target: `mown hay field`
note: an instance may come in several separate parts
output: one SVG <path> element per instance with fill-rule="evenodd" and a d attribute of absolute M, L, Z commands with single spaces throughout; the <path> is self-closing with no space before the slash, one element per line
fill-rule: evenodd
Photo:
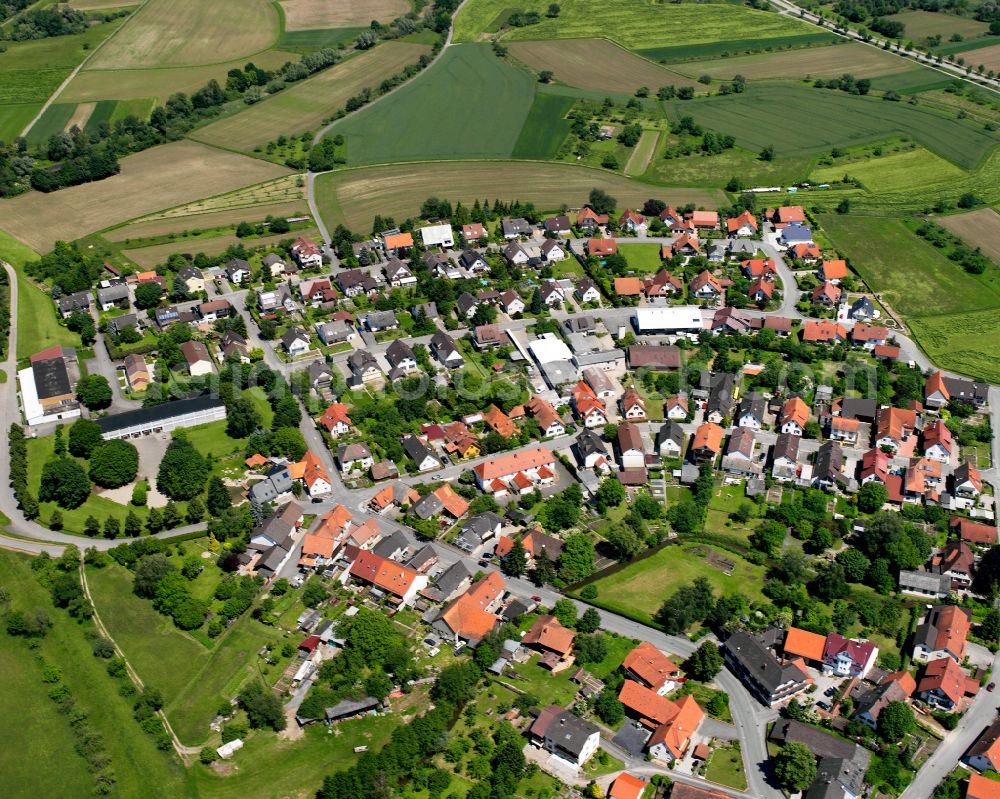
<path fill-rule="evenodd" d="M 387 22 L 404 15 L 410 11 L 410 3 L 405 0 L 365 0 L 364 4 L 352 0 L 279 0 L 284 13 L 286 31 L 333 28 L 368 27 L 372 21 Z"/>
<path fill-rule="evenodd" d="M 921 44 L 928 36 L 941 35 L 943 41 L 947 41 L 956 33 L 967 39 L 985 36 L 989 29 L 989 24 L 974 19 L 941 12 L 934 12 L 922 10 L 907 10 L 896 14 L 888 15 L 888 19 L 904 23 L 905 27 L 904 39 Z"/>
<path fill-rule="evenodd" d="M 672 103 L 667 108 L 672 120 L 688 114 L 705 127 L 734 136 L 738 145 L 757 152 L 770 144 L 779 155 L 807 154 L 830 148 L 876 141 L 900 134 L 911 136 L 933 151 L 966 169 L 974 168 L 990 148 L 1000 142 L 996 133 L 918 106 L 853 95 L 833 90 L 801 86 L 766 85 L 752 87 L 742 94 L 701 98 L 684 103 Z"/>
<path fill-rule="evenodd" d="M 193 93 L 214 78 L 224 85 L 228 71 L 232 69 L 242 69 L 248 60 L 265 69 L 275 69 L 290 61 L 299 61 L 299 54 L 278 50 L 269 50 L 255 55 L 251 59 L 243 58 L 210 65 L 148 69 L 96 69 L 89 63 L 75 76 L 60 96 L 62 100 L 85 101 L 105 99 L 127 100 L 149 98 L 157 98 L 162 104 L 173 92 Z"/>
<path fill-rule="evenodd" d="M 972 377 L 994 383 L 1000 383 L 1000 337 L 996 332 L 1000 327 L 1000 307 L 976 312 L 916 317 L 907 322 L 920 346 L 937 365 Z"/>
<path fill-rule="evenodd" d="M 550 70 L 558 81 L 586 90 L 631 94 L 644 85 L 654 92 L 661 86 L 671 84 L 677 86 L 701 86 L 689 77 L 666 69 L 631 52 L 606 39 L 581 39 L 577 40 L 559 40 L 512 42 L 509 47 L 510 53 L 517 59 L 537 72 Z"/>
<path fill-rule="evenodd" d="M 725 40 L 738 30 L 740 36 L 757 40 L 814 33 L 814 28 L 790 17 L 753 10 L 743 6 L 723 3 L 689 4 L 663 4 L 650 0 L 575 0 L 571 3 L 563 3 L 558 19 L 544 17 L 549 5 L 548 0 L 529 0 L 512 6 L 509 0 L 469 0 L 455 19 L 455 41 L 477 41 L 483 33 L 496 31 L 505 23 L 513 8 L 541 13 L 542 21 L 537 24 L 508 30 L 503 37 L 512 40 L 571 39 L 609 37 L 630 49 L 656 48 L 669 41 L 673 46 Z"/>
<path fill-rule="evenodd" d="M 966 62 L 975 66 L 982 65 L 988 70 L 992 70 L 996 71 L 1000 70 L 1000 43 L 989 47 L 974 50 L 965 54 Z"/>
<path fill-rule="evenodd" d="M 449 48 L 436 63 L 397 92 L 345 119 L 332 129 L 346 137 L 349 165 L 363 165 L 434 159 L 505 158 L 511 155 L 534 98 L 534 81 L 526 71 L 509 65 L 495 56 L 486 44 L 466 44 Z"/>
<path fill-rule="evenodd" d="M 532 202 L 540 209 L 557 209 L 561 206 L 579 207 L 587 201 L 591 189 L 600 187 L 616 198 L 619 208 L 636 207 L 653 196 L 676 206 L 689 203 L 714 208 L 726 204 L 722 191 L 655 187 L 602 170 L 571 165 L 498 161 L 413 164 L 404 164 L 355 169 L 321 175 L 316 180 L 317 203 L 324 220 L 335 223 L 341 221 L 353 230 L 367 233 L 376 214 L 391 215 L 401 219 L 418 213 L 421 205 L 429 197 L 434 196 L 470 205 L 477 199 Z"/>
<path fill-rule="evenodd" d="M 375 88 L 385 79 L 397 74 L 406 66 L 417 62 L 421 56 L 430 52 L 430 47 L 418 44 L 387 42 L 321 72 L 233 116 L 222 119 L 192 133 L 191 138 L 230 149 L 249 151 L 284 134 L 288 135 L 318 128 L 324 119 L 343 107 L 346 100 L 368 87 Z"/>
<path fill-rule="evenodd" d="M 926 187 L 941 184 L 947 185 L 964 178 L 967 173 L 948 161 L 920 146 L 903 152 L 891 153 L 861 161 L 840 163 L 815 169 L 811 174 L 811 180 L 816 183 L 827 183 L 839 181 L 846 175 L 861 182 L 865 187 L 880 191 L 897 191 L 911 189 L 915 186 Z"/>
<path fill-rule="evenodd" d="M 905 71 L 912 67 L 908 61 L 863 44 L 851 42 L 839 45 L 782 51 L 764 54 L 731 57 L 689 62 L 677 67 L 678 71 L 694 77 L 705 75 L 718 79 L 730 79 L 740 74 L 749 80 L 784 78 L 798 79 L 807 77 L 838 77 L 848 71 L 859 79 Z"/>
<path fill-rule="evenodd" d="M 100 69 L 169 67 L 212 64 L 252 55 L 270 47 L 277 40 L 280 25 L 277 11 L 268 0 L 147 0 L 115 37 L 96 54 L 91 66 Z"/>
<path fill-rule="evenodd" d="M 282 218 L 308 216 L 308 205 L 305 199 L 282 203 L 266 204 L 242 208 L 237 208 L 196 215 L 169 217 L 162 219 L 131 223 L 102 234 L 106 239 L 117 242 L 156 237 L 171 234 L 180 234 L 186 231 L 203 230 L 238 224 L 243 221 L 254 223 L 263 222 L 268 215 Z"/>
<path fill-rule="evenodd" d="M 275 164 L 219 150 L 191 141 L 178 141 L 129 156 L 121 160 L 121 174 L 104 180 L 68 188 L 49 194 L 31 193 L 0 202 L 0 218 L 4 229 L 40 252 L 48 252 L 57 239 L 72 240 L 151 212 L 287 174 L 287 170 Z"/>
<path fill-rule="evenodd" d="M 133 220 L 135 222 L 181 217 L 231 209 L 248 208 L 260 205 L 305 199 L 304 176 L 286 174 L 281 177 L 205 198 L 199 199 L 155 212 Z"/>
<path fill-rule="evenodd" d="M 820 216 L 821 226 L 835 247 L 850 260 L 851 265 L 865 280 L 875 292 L 880 293 L 892 308 L 907 319 L 933 314 L 955 314 L 1000 307 L 1000 295 L 987 283 L 994 275 L 973 276 L 913 232 L 900 218 L 845 216 L 831 214 Z"/>
<path fill-rule="evenodd" d="M 974 211 L 947 216 L 935 217 L 935 221 L 972 246 L 979 248 L 996 263 L 1000 265 L 1000 215 L 993 208 L 985 208 Z"/>
<path fill-rule="evenodd" d="M 239 244 L 249 247 L 269 246 L 288 238 L 291 234 L 285 233 L 250 239 L 242 239 L 232 235 L 215 236 L 185 240 L 177 240 L 162 244 L 133 249 L 125 249 L 122 254 L 144 269 L 150 270 L 163 263 L 174 253 L 184 253 L 192 255 L 203 253 L 209 256 L 217 256 L 230 247 Z M 318 231 L 313 228 L 295 231 L 295 236 L 317 237 Z"/>

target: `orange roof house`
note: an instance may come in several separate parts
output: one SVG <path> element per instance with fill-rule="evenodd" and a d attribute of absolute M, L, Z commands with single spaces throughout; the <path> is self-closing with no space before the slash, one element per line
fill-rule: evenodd
<path fill-rule="evenodd" d="M 639 778 L 623 772 L 615 778 L 609 789 L 608 799 L 641 799 L 647 786 L 647 782 Z"/>
<path fill-rule="evenodd" d="M 618 277 L 614 279 L 614 287 L 615 293 L 619 296 L 641 296 L 644 289 L 644 283 L 639 277 Z"/>
<path fill-rule="evenodd" d="M 691 740 L 706 715 L 693 696 L 689 695 L 670 703 L 675 709 L 675 713 L 655 730 L 647 743 L 651 753 L 656 758 L 669 760 L 682 758 L 690 745 Z"/>
<path fill-rule="evenodd" d="M 706 211 L 694 210 L 689 217 L 690 221 L 695 227 L 702 228 L 715 228 L 719 226 L 719 214 L 715 211 Z"/>
<path fill-rule="evenodd" d="M 342 504 L 339 504 L 324 515 L 319 524 L 312 534 L 333 540 L 335 540 L 340 537 L 346 529 L 352 518 L 351 512 Z"/>
<path fill-rule="evenodd" d="M 828 320 L 822 320 L 818 321 L 809 321 L 805 322 L 802 328 L 803 338 L 804 342 L 817 342 L 821 343 L 843 341 L 847 339 L 848 335 L 847 330 L 841 325 Z"/>
<path fill-rule="evenodd" d="M 823 261 L 819 269 L 819 280 L 828 281 L 844 279 L 848 276 L 848 271 L 846 261 L 841 259 L 831 260 Z"/>
<path fill-rule="evenodd" d="M 392 234 L 383 234 L 384 247 L 388 250 L 393 250 L 413 247 L 414 242 L 413 237 L 411 232 L 403 232 Z"/>
<path fill-rule="evenodd" d="M 680 676 L 680 670 L 673 660 L 659 650 L 649 642 L 642 642 L 626 656 L 622 665 L 629 677 L 647 687 L 660 694 L 664 693 L 672 688 Z"/>
<path fill-rule="evenodd" d="M 800 430 L 804 429 L 809 417 L 809 409 L 805 402 L 799 397 L 792 397 L 784 403 L 779 420 L 779 424 L 783 429 L 786 424 L 792 424 L 797 425 Z"/>
<path fill-rule="evenodd" d="M 514 541 L 510 536 L 504 535 L 500 535 L 494 548 L 494 555 L 501 559 L 507 556 L 512 550 L 514 545 Z"/>
<path fill-rule="evenodd" d="M 966 682 L 968 677 L 956 661 L 949 657 L 943 657 L 931 661 L 927 664 L 923 676 L 917 686 L 917 694 L 932 694 L 939 698 L 943 697 L 954 706 L 960 703 L 967 690 Z"/>
<path fill-rule="evenodd" d="M 479 480 L 481 484 L 496 479 L 510 479 L 518 473 L 537 469 L 542 466 L 554 466 L 556 459 L 546 447 L 535 447 L 530 449 L 517 451 L 507 455 L 493 458 L 474 467 L 473 471 Z"/>
<path fill-rule="evenodd" d="M 442 504 L 447 512 L 456 519 L 461 517 L 468 511 L 469 503 L 463 498 L 456 493 L 450 484 L 446 482 L 432 492 Z"/>
<path fill-rule="evenodd" d="M 326 410 L 319 420 L 319 424 L 324 427 L 327 431 L 333 433 L 342 425 L 351 427 L 352 423 L 348 415 L 348 410 L 347 406 L 341 403 L 332 403 Z"/>
<path fill-rule="evenodd" d="M 787 630 L 784 646 L 784 652 L 786 656 L 796 656 L 815 663 L 822 663 L 826 637 L 815 633 L 797 628 L 792 627 Z"/>
<path fill-rule="evenodd" d="M 818 246 L 813 243 L 797 243 L 790 249 L 791 257 L 796 260 L 811 261 L 817 260 L 821 258 L 821 251 Z"/>
<path fill-rule="evenodd" d="M 574 631 L 563 626 L 554 616 L 548 615 L 538 616 L 532 626 L 525 634 L 521 640 L 524 645 L 556 654 L 561 658 L 565 658 L 572 650 L 573 642 L 575 635 Z"/>
<path fill-rule="evenodd" d="M 484 421 L 490 429 L 498 433 L 503 439 L 508 439 L 518 432 L 517 427 L 508 415 L 504 413 L 501 409 L 494 404 L 483 414 Z"/>
<path fill-rule="evenodd" d="M 739 216 L 727 219 L 726 225 L 728 233 L 732 234 L 736 233 L 742 228 L 747 227 L 754 231 L 758 231 L 758 224 L 753 214 L 745 209 Z"/>
<path fill-rule="evenodd" d="M 693 452 L 701 457 L 707 457 L 716 455 L 721 450 L 721 446 L 725 433 L 724 429 L 720 426 L 714 423 L 709 422 L 703 424 L 698 427 L 692 440 L 691 448 Z"/>
<path fill-rule="evenodd" d="M 665 259 L 679 253 L 691 252 L 697 254 L 701 254 L 701 245 L 697 236 L 687 233 L 683 233 L 672 241 L 669 245 L 663 245 L 661 249 L 661 258 Z"/>
<path fill-rule="evenodd" d="M 586 245 L 588 255 L 599 257 L 606 257 L 617 253 L 617 242 L 613 239 L 589 239 Z"/>
<path fill-rule="evenodd" d="M 697 294 L 702 294 L 706 293 L 719 294 L 722 292 L 722 287 L 718 279 L 713 276 L 708 270 L 703 270 L 691 281 L 691 292 Z"/>
<path fill-rule="evenodd" d="M 499 572 L 493 571 L 473 585 L 463 594 L 456 599 L 438 616 L 435 625 L 440 629 L 442 625 L 458 640 L 464 640 L 474 647 L 495 625 L 498 619 L 488 610 L 505 591 L 505 583 Z"/>
<path fill-rule="evenodd" d="M 256 468 L 270 463 L 269 459 L 258 453 L 256 453 L 245 460 L 245 465 L 249 468 Z"/>
<path fill-rule="evenodd" d="M 646 726 L 655 729 L 674 717 L 678 713 L 674 703 L 642 685 L 631 680 L 625 680 L 621 687 L 618 698 L 630 713 Z"/>
<path fill-rule="evenodd" d="M 302 550 L 303 558 L 311 558 L 322 557 L 328 559 L 332 558 L 334 550 L 337 544 L 335 539 L 313 533 L 308 533 L 303 537 Z"/>
<path fill-rule="evenodd" d="M 1000 782 L 972 772 L 969 776 L 968 785 L 966 793 L 966 799 L 1000 799 Z"/>
<path fill-rule="evenodd" d="M 407 601 L 426 584 L 427 578 L 414 570 L 387 558 L 383 558 L 368 550 L 361 550 L 349 570 L 350 576 L 368 583 L 403 600 Z"/>

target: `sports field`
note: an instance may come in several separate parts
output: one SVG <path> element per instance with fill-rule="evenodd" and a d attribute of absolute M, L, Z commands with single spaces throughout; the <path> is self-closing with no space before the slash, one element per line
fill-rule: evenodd
<path fill-rule="evenodd" d="M 539 12 L 543 17 L 541 23 L 519 28 L 512 28 L 503 36 L 511 40 L 574 39 L 608 37 L 630 49 L 657 48 L 668 42 L 673 46 L 725 40 L 737 32 L 740 37 L 762 41 L 774 37 L 813 33 L 815 29 L 790 17 L 752 10 L 743 6 L 723 3 L 689 4 L 661 4 L 651 0 L 578 0 L 563 4 L 558 19 L 544 17 L 549 4 L 548 0 L 529 0 L 514 6 L 507 0 L 469 0 L 455 19 L 455 41 L 476 41 L 483 32 L 496 32 L 514 9 Z"/>
<path fill-rule="evenodd" d="M 940 224 L 971 246 L 979 248 L 996 263 L 1000 265 L 1000 215 L 993 208 L 984 208 L 975 211 L 945 216 L 935 217 L 934 221 Z"/>
<path fill-rule="evenodd" d="M 425 198 L 435 196 L 470 205 L 477 199 L 519 200 L 533 203 L 540 209 L 557 209 L 564 204 L 576 208 L 585 203 L 593 187 L 603 188 L 617 199 L 619 208 L 637 207 L 653 196 L 676 206 L 690 203 L 707 207 L 721 207 L 726 201 L 722 192 L 702 189 L 680 189 L 651 186 L 602 170 L 565 164 L 512 162 L 457 162 L 450 163 L 407 164 L 355 169 L 321 175 L 316 180 L 317 201 L 320 212 L 328 223 L 341 221 L 354 231 L 368 232 L 376 214 L 392 215 L 399 219 L 416 214 Z"/>
<path fill-rule="evenodd" d="M 405 0 L 365 0 L 364 4 L 352 0 L 279 0 L 284 13 L 286 30 L 293 31 L 312 29 L 368 27 L 372 21 L 387 22 L 404 15 L 410 10 L 410 3 Z"/>
<path fill-rule="evenodd" d="M 351 165 L 379 164 L 419 160 L 475 158 L 505 158 L 511 155 L 534 98 L 534 82 L 526 71 L 509 65 L 495 56 L 488 45 L 468 44 L 449 48 L 435 65 L 414 79 L 399 91 L 345 119 L 333 128 L 333 132 L 343 134 L 347 139 L 348 160 Z"/>
<path fill-rule="evenodd" d="M 148 0 L 115 36 L 98 52 L 90 66 L 99 69 L 169 67 L 212 64 L 252 55 L 266 49 L 276 42 L 279 31 L 279 21 L 277 11 L 268 0 Z"/>
<path fill-rule="evenodd" d="M 761 598 L 760 590 L 763 574 L 763 567 L 750 564 L 735 554 L 725 551 L 718 553 L 737 564 L 734 573 L 729 577 L 690 547 L 668 546 L 649 557 L 630 564 L 623 569 L 596 582 L 599 594 L 594 603 L 609 610 L 646 621 L 652 621 L 662 604 L 674 591 L 700 577 L 706 577 L 711 582 L 718 595 L 742 593 L 754 600 Z"/>
<path fill-rule="evenodd" d="M 904 39 L 922 44 L 926 38 L 935 35 L 940 35 L 946 43 L 956 32 L 966 39 L 970 39 L 987 35 L 989 24 L 967 17 L 963 17 L 948 13 L 919 10 L 907 10 L 896 14 L 888 15 L 888 19 L 905 23 Z"/>
<path fill-rule="evenodd" d="M 840 181 L 845 174 L 861 182 L 865 187 L 881 191 L 898 191 L 912 189 L 916 185 L 923 187 L 941 184 L 948 185 L 965 177 L 966 173 L 952 163 L 921 147 L 855 162 L 845 162 L 815 169 L 809 177 L 816 183 Z"/>
<path fill-rule="evenodd" d="M 975 167 L 990 148 L 1000 141 L 996 133 L 917 106 L 811 87 L 766 85 L 753 87 L 741 94 L 699 98 L 683 104 L 670 104 L 668 114 L 673 120 L 688 114 L 705 127 L 735 136 L 737 144 L 757 152 L 770 144 L 779 155 L 807 154 L 834 147 L 875 141 L 901 134 L 911 135 L 931 150 L 966 169 Z"/>
<path fill-rule="evenodd" d="M 859 79 L 909 70 L 912 65 L 908 61 L 863 44 L 851 42 L 845 44 L 784 51 L 757 55 L 737 56 L 701 61 L 687 62 L 675 68 L 679 71 L 694 77 L 705 75 L 718 79 L 730 79 L 738 74 L 749 80 L 784 78 L 801 79 L 807 77 L 838 77 L 848 71 Z"/>
<path fill-rule="evenodd" d="M 76 75 L 60 96 L 61 100 L 86 101 L 104 99 L 129 99 L 157 98 L 164 103 L 171 93 L 179 91 L 191 94 L 214 78 L 224 85 L 227 72 L 231 69 L 242 69 L 248 60 L 265 69 L 276 69 L 286 62 L 299 60 L 300 55 L 279 50 L 269 50 L 255 55 L 250 59 L 244 58 L 210 65 L 148 69 L 93 69 L 91 62 Z"/>
<path fill-rule="evenodd" d="M 288 135 L 318 128 L 324 119 L 343 107 L 345 101 L 367 87 L 376 88 L 381 81 L 398 73 L 406 66 L 417 62 L 421 55 L 431 52 L 426 45 L 387 42 L 319 73 L 235 115 L 210 124 L 192 133 L 192 138 L 229 149 L 250 151 L 284 134 Z"/>
<path fill-rule="evenodd" d="M 67 188 L 50 194 L 32 193 L 4 201 L 2 227 L 41 253 L 49 251 L 57 239 L 72 240 L 91 232 L 103 229 L 144 214 L 287 174 L 287 169 L 274 164 L 219 150 L 191 141 L 179 141 L 122 158 L 120 174 L 101 181 Z"/>
<path fill-rule="evenodd" d="M 938 250 L 912 232 L 901 219 L 884 217 L 841 216 L 831 214 L 820 217 L 821 225 L 835 247 L 850 259 L 852 266 L 876 292 L 881 293 L 894 310 L 905 317 L 956 313 L 1000 307 L 1000 297 L 981 279 L 967 273 Z"/>
<path fill-rule="evenodd" d="M 650 88 L 653 93 L 660 87 L 666 85 L 703 87 L 692 79 L 664 68 L 629 51 L 607 39 L 581 39 L 577 40 L 559 40 L 512 42 L 509 47 L 510 53 L 517 59 L 537 72 L 547 70 L 553 72 L 556 80 L 582 89 L 626 94 L 630 95 L 643 86 Z"/>

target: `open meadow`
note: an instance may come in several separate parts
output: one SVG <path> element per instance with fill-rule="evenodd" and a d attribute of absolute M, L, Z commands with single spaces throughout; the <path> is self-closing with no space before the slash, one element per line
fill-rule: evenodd
<path fill-rule="evenodd" d="M 717 155 L 707 156 L 698 154 L 670 159 L 662 158 L 664 147 L 660 147 L 651 160 L 642 178 L 648 182 L 663 185 L 701 187 L 715 186 L 721 188 L 725 186 L 733 176 L 738 176 L 749 186 L 770 186 L 786 184 L 791 185 L 808 177 L 813 158 L 807 155 L 785 156 L 769 161 L 762 161 L 757 154 L 741 148 L 734 148 Z"/>
<path fill-rule="evenodd" d="M 687 114 L 706 127 L 735 137 L 738 145 L 757 151 L 771 145 L 779 156 L 812 153 L 829 148 L 875 141 L 901 134 L 912 136 L 931 150 L 966 169 L 974 168 L 990 148 L 1000 142 L 997 133 L 917 106 L 852 95 L 839 91 L 801 86 L 754 86 L 740 94 L 700 98 L 684 103 L 672 103 L 667 107 L 671 120 Z M 781 125 L 775 125 L 776 109 L 780 109 Z"/>
<path fill-rule="evenodd" d="M 691 203 L 717 208 L 726 202 L 722 192 L 713 190 L 665 188 L 647 185 L 607 171 L 571 165 L 497 161 L 391 165 L 330 173 L 319 176 L 316 181 L 317 203 L 325 221 L 340 221 L 359 233 L 368 231 L 376 214 L 391 215 L 400 220 L 417 213 L 424 200 L 434 196 L 470 205 L 477 199 L 532 202 L 540 209 L 559 209 L 562 205 L 578 207 L 585 203 L 593 187 L 604 189 L 617 199 L 619 209 L 641 206 L 646 199 L 656 197 L 676 206 Z"/>
<path fill-rule="evenodd" d="M 236 114 L 212 123 L 191 133 L 192 138 L 228 149 L 250 151 L 284 134 L 291 135 L 318 128 L 323 120 L 342 108 L 345 102 L 365 88 L 376 88 L 381 81 L 398 73 L 406 66 L 417 62 L 421 56 L 431 51 L 426 45 L 392 42 L 387 42 L 321 72 Z"/>
<path fill-rule="evenodd" d="M 970 246 L 979 248 L 996 263 L 1000 265 L 1000 214 L 992 208 L 985 208 L 974 211 L 944 216 L 935 217 L 934 221 L 941 225 L 966 242 Z"/>
<path fill-rule="evenodd" d="M 1000 326 L 1000 307 L 987 310 L 915 317 L 909 320 L 910 328 L 921 347 L 937 365 L 975 378 L 993 383 L 1000 383 L 1000 335 L 996 334 Z"/>
<path fill-rule="evenodd" d="M 21 103 L 23 104 L 0 105 L 0 142 L 10 142 L 17 138 L 42 107 L 42 103 Z"/>
<path fill-rule="evenodd" d="M 814 169 L 809 178 L 816 183 L 841 181 L 845 174 L 869 187 L 879 191 L 892 191 L 912 189 L 916 184 L 922 187 L 940 184 L 949 184 L 966 177 L 967 173 L 952 163 L 919 146 L 900 152 L 888 152 L 884 155 L 857 161 L 839 161 L 831 165 Z"/>
<path fill-rule="evenodd" d="M 931 314 L 959 313 L 988 308 L 1000 307 L 1000 297 L 987 282 L 991 275 L 973 276 L 915 233 L 900 219 L 885 217 L 823 215 L 820 219 L 822 227 L 835 247 L 850 260 L 851 266 L 861 275 L 874 291 L 880 293 L 892 308 L 906 318 Z"/>
<path fill-rule="evenodd" d="M 123 255 L 145 270 L 152 270 L 158 265 L 164 263 L 172 253 L 187 253 L 192 255 L 203 253 L 209 256 L 219 255 L 232 246 L 239 244 L 249 247 L 269 246 L 289 238 L 291 234 L 286 233 L 252 238 L 240 238 L 232 234 L 201 237 L 187 240 L 181 239 L 145 247 L 123 250 Z M 316 237 L 319 231 L 314 228 L 295 230 L 295 236 L 302 235 L 308 237 Z"/>
<path fill-rule="evenodd" d="M 821 77 L 827 78 L 838 77 L 847 71 L 858 78 L 863 78 L 905 71 L 911 68 L 911 64 L 906 60 L 869 46 L 853 42 L 843 44 L 744 56 L 735 56 L 704 61 L 692 61 L 676 66 L 677 70 L 693 77 L 708 75 L 717 79 L 730 79 L 739 74 L 749 80 L 758 80 L 782 78 L 797 79 Z"/>
<path fill-rule="evenodd" d="M 25 138 L 30 144 L 35 145 L 43 144 L 53 135 L 63 131 L 75 112 L 76 104 L 70 103 L 53 103 L 45 110 L 33 125 Z"/>
<path fill-rule="evenodd" d="M 343 134 L 347 140 L 348 163 L 352 165 L 378 164 L 418 160 L 474 158 L 503 158 L 511 155 L 534 98 L 534 82 L 526 71 L 509 65 L 495 56 L 488 45 L 468 44 L 449 48 L 435 65 L 415 78 L 396 93 L 348 117 L 333 128 L 333 132 Z"/>
<path fill-rule="evenodd" d="M 47 252 L 58 239 L 71 240 L 151 212 L 287 174 L 287 169 L 274 164 L 223 151 L 192 141 L 178 141 L 122 158 L 120 174 L 101 181 L 67 188 L 51 194 L 31 193 L 0 202 L 0 218 L 4 229 L 40 252 Z"/>
<path fill-rule="evenodd" d="M 229 69 L 242 69 L 247 62 L 247 57 L 224 62 L 205 65 L 148 69 L 139 68 L 127 69 L 94 69 L 90 62 L 75 76 L 60 96 L 61 100 L 85 101 L 105 99 L 127 100 L 149 98 L 155 98 L 164 103 L 173 92 L 193 93 L 207 84 L 210 79 L 217 79 L 223 86 Z M 269 50 L 254 55 L 251 60 L 261 68 L 270 69 L 278 68 L 288 61 L 297 61 L 301 57 L 296 54 L 279 50 Z"/>
<path fill-rule="evenodd" d="M 4 796 L 28 799 L 41 796 L 93 796 L 95 783 L 83 760 L 75 751 L 69 720 L 47 696 L 52 687 L 41 679 L 43 664 L 58 668 L 61 682 L 69 689 L 77 707 L 87 715 L 89 724 L 101 738 L 115 778 L 113 795 L 172 799 L 191 796 L 184 770 L 172 752 L 159 752 L 152 737 L 142 732 L 133 717 L 132 700 L 119 696 L 119 683 L 107 675 L 104 661 L 92 655 L 92 645 L 83 635 L 95 630 L 91 622 L 80 623 L 52 605 L 49 591 L 39 583 L 27 556 L 0 551 L 0 581 L 12 599 L 12 606 L 20 610 L 44 609 L 53 625 L 34 650 L 26 640 L 6 638 L 0 660 L 4 665 L 5 682 L 0 690 L 1 717 L 9 734 L 0 758 L 0 768 L 5 777 Z"/>
<path fill-rule="evenodd" d="M 644 85 L 654 92 L 661 86 L 668 85 L 701 87 L 695 80 L 660 66 L 631 52 L 607 39 L 581 39 L 577 40 L 520 41 L 511 43 L 508 48 L 512 56 L 536 72 L 551 71 L 556 80 L 581 89 L 631 95 Z"/>
<path fill-rule="evenodd" d="M 814 34 L 814 28 L 787 16 L 753 10 L 743 6 L 725 3 L 687 4 L 661 4 L 651 0 L 578 0 L 563 4 L 558 18 L 552 19 L 545 16 L 549 0 L 529 0 L 516 6 L 519 10 L 539 12 L 543 17 L 538 24 L 507 30 L 504 39 L 516 40 L 575 39 L 608 37 L 630 49 L 655 51 L 669 41 L 671 47 L 702 43 L 716 43 L 725 40 L 735 32 L 742 38 L 755 39 L 764 47 L 771 38 Z M 455 41 L 476 41 L 485 33 L 494 33 L 504 25 L 512 12 L 509 0 L 469 0 L 455 19 Z"/>
<path fill-rule="evenodd" d="M 311 29 L 360 28 L 368 27 L 373 20 L 386 23 L 406 14 L 412 8 L 407 0 L 366 0 L 363 4 L 352 0 L 279 0 L 284 13 L 286 31 L 295 31 Z"/>
<path fill-rule="evenodd" d="M 97 53 L 90 66 L 99 69 L 170 67 L 211 64 L 252 55 L 267 49 L 277 40 L 280 26 L 277 11 L 268 0 L 147 0 L 114 38 Z"/>
<path fill-rule="evenodd" d="M 204 230 L 237 224 L 243 221 L 254 223 L 263 222 L 268 215 L 282 218 L 308 216 L 308 206 L 306 200 L 301 200 L 232 209 L 197 215 L 168 217 L 163 219 L 132 223 L 119 227 L 105 233 L 104 237 L 110 241 L 120 242 L 132 239 L 149 238 L 173 234 L 181 234 L 185 231 Z"/>

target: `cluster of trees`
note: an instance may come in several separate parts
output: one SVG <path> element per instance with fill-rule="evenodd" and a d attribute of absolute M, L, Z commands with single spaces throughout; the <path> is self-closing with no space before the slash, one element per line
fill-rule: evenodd
<path fill-rule="evenodd" d="M 3 31 L 1 38 L 17 41 L 33 40 L 81 33 L 85 31 L 88 23 L 86 14 L 67 5 L 54 5 L 46 8 L 30 9 L 19 16 L 8 29 Z"/>
<path fill-rule="evenodd" d="M 422 71 L 431 61 L 430 57 L 425 54 L 420 56 L 416 63 L 408 65 L 395 75 L 382 81 L 377 88 L 366 87 L 357 94 L 349 98 L 345 103 L 344 109 L 335 116 L 339 117 L 355 111 L 363 107 L 374 99 L 387 93 L 400 84 Z"/>
<path fill-rule="evenodd" d="M 201 626 L 209 609 L 206 603 L 192 595 L 189 586 L 189 581 L 161 552 L 143 557 L 136 565 L 133 586 L 133 590 L 138 596 L 153 600 L 153 604 L 157 611 L 172 618 L 175 624 L 181 629 L 190 630 Z"/>
<path fill-rule="evenodd" d="M 694 484 L 691 497 L 684 497 L 682 501 L 671 506 L 667 512 L 667 517 L 673 529 L 678 533 L 687 534 L 695 533 L 702 530 L 709 501 L 710 501 L 714 478 L 711 464 L 701 464 L 699 475 Z"/>
<path fill-rule="evenodd" d="M 858 534 L 855 549 L 838 554 L 838 564 L 843 565 L 846 577 L 854 581 L 864 582 L 883 594 L 887 594 L 896 588 L 896 576 L 900 570 L 916 569 L 929 558 L 933 540 L 916 525 L 906 522 L 895 513 L 879 513 L 866 522 L 864 531 Z M 862 558 L 867 558 L 867 567 Z M 864 568 L 863 578 L 859 579 Z"/>
<path fill-rule="evenodd" d="M 657 620 L 668 634 L 674 635 L 681 634 L 697 622 L 704 622 L 715 608 L 716 602 L 712 585 L 706 578 L 700 577 L 691 583 L 680 587 L 664 602 L 657 614 Z"/>
<path fill-rule="evenodd" d="M 27 519 L 33 519 L 37 517 L 39 512 L 38 499 L 30 492 L 27 481 L 28 475 L 27 446 L 23 428 L 16 424 L 11 424 L 8 433 L 8 440 L 10 463 L 10 477 L 14 496 L 19 506 Z"/>
<path fill-rule="evenodd" d="M 173 437 L 164 454 L 159 467 L 157 478 L 157 489 L 173 500 L 190 500 L 203 492 L 210 470 L 210 466 L 205 458 L 181 433 L 175 432 Z"/>
<path fill-rule="evenodd" d="M 859 95 L 867 95 L 871 87 L 871 81 L 865 78 L 857 79 L 849 73 L 845 73 L 838 78 L 832 78 L 827 80 L 817 79 L 814 82 L 814 86 L 818 88 L 836 89 L 849 93 Z"/>
<path fill-rule="evenodd" d="M 33 0 L 3 0 L 0 4 L 0 21 L 8 19 L 33 4 Z"/>
<path fill-rule="evenodd" d="M 925 221 L 916 230 L 917 234 L 939 249 L 948 250 L 947 255 L 949 259 L 962 265 L 965 270 L 972 274 L 983 274 L 992 263 L 990 258 L 982 253 L 980 248 L 971 249 L 966 244 L 939 225 Z M 974 194 L 968 193 L 959 199 L 958 206 L 964 208 L 973 208 L 981 202 Z"/>

